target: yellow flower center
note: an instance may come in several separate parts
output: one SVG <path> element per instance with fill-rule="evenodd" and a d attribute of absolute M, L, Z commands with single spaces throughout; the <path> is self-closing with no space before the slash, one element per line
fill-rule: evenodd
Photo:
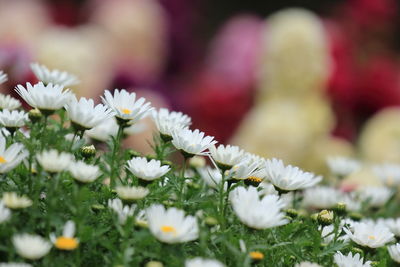
<path fill-rule="evenodd" d="M 176 234 L 176 229 L 174 227 L 165 225 L 161 227 L 161 231 L 165 233 L 171 233 Z"/>
<path fill-rule="evenodd" d="M 249 253 L 250 258 L 254 260 L 263 260 L 264 258 L 264 254 L 258 251 L 253 251 Z"/>
<path fill-rule="evenodd" d="M 56 247 L 61 250 L 73 250 L 77 248 L 79 243 L 78 242 L 76 238 L 60 237 L 56 239 L 55 245 Z"/>
<path fill-rule="evenodd" d="M 368 235 L 368 239 L 373 240 L 377 239 L 376 238 L 374 235 L 370 235 L 369 237 Z"/>
<path fill-rule="evenodd" d="M 262 181 L 262 179 L 258 177 L 254 176 L 249 176 L 251 177 L 247 177 L 247 181 L 248 180 L 255 183 L 261 183 Z"/>
<path fill-rule="evenodd" d="M 7 163 L 7 161 L 4 157 L 0 156 L 0 163 Z"/>
<path fill-rule="evenodd" d="M 120 109 L 122 113 L 127 114 L 125 115 L 131 114 L 132 111 L 129 109 L 122 108 Z"/>

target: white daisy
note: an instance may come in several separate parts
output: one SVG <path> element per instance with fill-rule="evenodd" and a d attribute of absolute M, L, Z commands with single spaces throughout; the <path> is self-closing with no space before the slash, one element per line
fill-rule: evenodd
<path fill-rule="evenodd" d="M 126 168 L 134 175 L 138 178 L 148 181 L 152 181 L 159 178 L 163 176 L 170 171 L 170 167 L 166 165 L 162 166 L 161 161 L 153 159 L 149 161 L 146 158 L 142 157 L 137 157 L 128 161 L 127 164 Z"/>
<path fill-rule="evenodd" d="M 77 77 L 64 71 L 57 70 L 57 69 L 53 70 L 49 70 L 46 66 L 38 64 L 39 63 L 31 63 L 31 68 L 37 79 L 41 81 L 45 84 L 51 84 L 49 83 L 60 85 L 65 87 L 75 85 L 79 83 L 79 81 Z"/>
<path fill-rule="evenodd" d="M 322 180 L 321 176 L 316 177 L 313 173 L 301 171 L 298 167 L 294 167 L 290 165 L 285 166 L 281 160 L 273 158 L 266 160 L 265 169 L 267 176 L 266 178 L 279 190 L 285 192 L 294 190 L 303 189 L 314 186 Z"/>
<path fill-rule="evenodd" d="M 69 171 L 73 177 L 75 179 L 80 182 L 84 183 L 88 183 L 92 182 L 98 178 L 101 174 L 100 168 L 98 166 L 94 165 L 86 164 L 86 163 L 82 161 L 78 161 L 76 162 L 70 162 L 70 164 L 68 168 Z"/>
<path fill-rule="evenodd" d="M 11 210 L 6 207 L 2 200 L 0 200 L 0 224 L 9 220 L 11 216 Z"/>
<path fill-rule="evenodd" d="M 300 262 L 302 263 L 298 263 L 294 266 L 297 267 L 322 267 L 322 266 L 316 263 L 306 262 Z"/>
<path fill-rule="evenodd" d="M 390 256 L 395 262 L 400 263 L 400 243 L 397 243 L 397 244 L 390 246 L 388 246 L 388 251 L 390 255 Z"/>
<path fill-rule="evenodd" d="M 225 172 L 225 174 L 236 180 L 244 180 L 249 178 L 252 177 L 256 178 L 255 173 L 256 175 L 258 165 L 257 162 L 250 162 L 249 160 L 245 160 L 235 165 L 229 170 Z"/>
<path fill-rule="evenodd" d="M 32 267 L 32 265 L 26 263 L 16 262 L 10 262 L 8 263 L 0 263 L 0 267 Z"/>
<path fill-rule="evenodd" d="M 321 236 L 324 240 L 325 243 L 328 244 L 333 241 L 335 235 L 334 232 L 335 230 L 335 226 L 332 224 L 318 228 L 321 232 Z M 338 232 L 340 235 L 343 231 L 343 227 L 344 227 L 346 222 L 345 221 L 341 221 L 338 227 Z M 347 235 L 343 235 L 337 239 L 347 243 L 349 241 L 349 237 Z"/>
<path fill-rule="evenodd" d="M 334 260 L 338 267 L 371 267 L 371 261 L 365 261 L 364 263 L 364 259 L 358 253 L 353 256 L 353 255 L 350 251 L 349 254 L 347 256 L 343 255 L 339 250 L 334 256 Z"/>
<path fill-rule="evenodd" d="M 185 263 L 185 267 L 224 267 L 225 265 L 218 261 L 219 260 L 200 258 L 202 257 L 197 257 L 195 258 L 186 260 Z"/>
<path fill-rule="evenodd" d="M 130 187 L 131 186 L 117 186 L 115 189 L 119 198 L 126 201 L 133 201 L 142 199 L 148 195 L 149 194 L 149 190 L 146 188 L 139 186 L 138 187 L 134 186 Z"/>
<path fill-rule="evenodd" d="M 173 207 L 166 210 L 163 205 L 152 204 L 146 211 L 150 232 L 161 242 L 172 244 L 175 243 L 181 243 L 191 241 L 197 239 L 199 235 L 199 228 L 195 217 L 190 215 L 186 216 L 185 215 L 184 211 Z"/>
<path fill-rule="evenodd" d="M 208 167 L 210 166 L 207 166 L 203 168 L 197 168 L 198 173 L 199 171 L 200 176 L 204 181 L 207 185 L 213 188 L 218 188 L 219 184 L 220 184 L 222 179 L 222 175 L 219 169 Z"/>
<path fill-rule="evenodd" d="M 361 169 L 361 162 L 352 158 L 337 156 L 333 157 L 328 157 L 326 160 L 328 166 L 331 172 L 335 175 L 342 177 L 347 176 Z"/>
<path fill-rule="evenodd" d="M 71 154 L 64 152 L 59 152 L 55 149 L 51 149 L 51 150 L 44 151 L 37 155 L 36 158 L 38 162 L 42 167 L 45 171 L 53 173 L 61 172 L 62 171 L 67 170 L 68 166 L 73 162 L 73 157 Z"/>
<path fill-rule="evenodd" d="M 25 196 L 18 196 L 17 193 L 13 192 L 4 192 L 2 197 L 2 201 L 6 207 L 13 209 L 19 209 L 28 207 L 32 205 L 32 200 Z"/>
<path fill-rule="evenodd" d="M 386 204 L 387 202 L 393 194 L 394 192 L 390 189 L 386 187 L 370 186 L 365 186 L 360 188 L 359 188 L 356 193 L 361 201 L 366 202 L 367 202 L 370 207 L 380 207 Z"/>
<path fill-rule="evenodd" d="M 4 109 L 13 110 L 18 108 L 21 106 L 21 102 L 17 99 L 16 99 L 9 95 L 5 95 L 0 93 L 0 109 Z"/>
<path fill-rule="evenodd" d="M 118 199 L 109 199 L 108 202 L 108 207 L 112 210 L 117 214 L 119 223 L 124 225 L 128 217 L 133 216 L 134 213 L 136 208 L 136 205 L 132 204 L 131 206 L 126 205 L 124 206 L 121 200 L 121 199 L 116 198 Z"/>
<path fill-rule="evenodd" d="M 303 197 L 303 205 L 310 208 L 319 209 L 329 209 L 335 206 L 340 201 L 342 193 L 336 189 L 331 187 L 325 186 L 317 186 L 315 187 L 306 189 L 304 192 Z"/>
<path fill-rule="evenodd" d="M 62 250 L 66 250 L 70 251 L 76 249 L 79 245 L 79 240 L 73 236 L 75 236 L 75 223 L 71 220 L 66 222 L 63 228 L 63 232 L 61 236 L 57 237 L 56 237 L 55 233 L 50 235 L 50 239 L 56 248 Z"/>
<path fill-rule="evenodd" d="M 103 103 L 105 104 L 113 110 L 117 119 L 127 125 L 131 125 L 135 123 L 149 114 L 152 109 L 150 102 L 145 103 L 146 99 L 142 97 L 136 100 L 136 94 L 127 92 L 125 89 L 120 90 L 116 89 L 113 96 L 110 91 L 106 90 L 104 93 L 104 97 L 102 97 Z"/>
<path fill-rule="evenodd" d="M 378 165 L 375 165 L 372 169 L 374 173 L 385 185 L 390 186 L 398 186 L 400 183 L 400 165 L 398 164 L 386 163 Z"/>
<path fill-rule="evenodd" d="M 1 134 L 0 136 L 0 173 L 5 173 L 13 169 L 18 165 L 19 165 L 24 158 L 28 155 L 28 152 L 25 150 L 23 145 L 18 143 L 15 143 L 6 149 L 6 139 Z"/>
<path fill-rule="evenodd" d="M 19 128 L 25 125 L 28 118 L 27 114 L 23 111 L 19 111 L 15 110 L 11 111 L 7 109 L 3 109 L 0 113 L 0 124 L 5 127 L 8 128 Z"/>
<path fill-rule="evenodd" d="M 377 223 L 381 223 L 388 227 L 390 231 L 398 237 L 400 237 L 400 218 L 395 218 L 397 219 L 392 218 L 388 218 L 384 219 L 380 218 L 382 219 L 378 219 Z"/>
<path fill-rule="evenodd" d="M 284 219 L 285 215 L 282 211 L 285 205 L 279 198 L 277 195 L 267 195 L 260 199 L 259 194 L 256 188 L 251 186 L 247 188 L 240 186 L 231 191 L 229 198 L 236 216 L 237 215 L 241 222 L 254 229 L 265 229 L 280 226 L 288 223 L 288 219 Z"/>
<path fill-rule="evenodd" d="M 217 141 L 213 141 L 214 137 L 209 136 L 205 136 L 205 134 L 197 129 L 193 131 L 187 128 L 177 130 L 172 133 L 172 138 L 173 136 L 172 143 L 176 149 L 180 150 L 185 157 L 191 157 L 195 155 L 206 155 L 205 151 L 209 149 L 213 145 L 217 143 Z"/>
<path fill-rule="evenodd" d="M 71 97 L 69 102 L 64 106 L 72 123 L 76 129 L 81 130 L 88 130 L 98 125 L 109 118 L 113 117 L 113 111 L 106 106 L 102 104 L 94 105 L 94 101 L 91 99 L 87 99 L 83 97 L 78 100 L 74 97 Z"/>
<path fill-rule="evenodd" d="M 12 241 L 17 253 L 22 257 L 32 260 L 36 260 L 41 258 L 48 254 L 52 246 L 50 242 L 38 235 L 24 234 L 18 234 L 13 236 Z"/>
<path fill-rule="evenodd" d="M 152 116 L 157 128 L 161 135 L 164 141 L 168 141 L 172 140 L 172 133 L 177 130 L 184 128 L 191 125 L 191 118 L 188 116 L 180 112 L 171 111 L 171 113 L 168 109 L 162 108 L 158 111 L 153 111 Z"/>
<path fill-rule="evenodd" d="M 7 74 L 2 71 L 0 71 L 0 84 L 1 84 L 7 81 L 8 79 Z"/>
<path fill-rule="evenodd" d="M 343 229 L 353 242 L 357 243 L 357 244 L 365 247 L 376 248 L 383 246 L 394 239 L 394 234 L 390 232 L 389 228 L 381 224 L 370 223 L 358 222 L 360 223 L 355 223 L 353 227 L 353 231 L 343 227 Z"/>
<path fill-rule="evenodd" d="M 233 146 L 229 145 L 225 146 L 220 144 L 217 148 L 215 145 L 211 145 L 209 149 L 211 157 L 213 158 L 217 165 L 217 166 L 223 170 L 227 170 L 232 168 L 235 165 L 239 164 L 244 159 L 245 155 L 244 156 L 244 151 L 237 146 Z"/>
<path fill-rule="evenodd" d="M 96 126 L 89 130 L 85 131 L 85 135 L 91 138 L 99 141 L 106 142 L 112 138 L 110 137 L 116 137 L 118 132 L 118 125 L 114 118 L 113 117 L 105 120 Z"/>
<path fill-rule="evenodd" d="M 26 89 L 22 85 L 18 85 L 15 89 L 20 96 L 32 107 L 37 108 L 45 114 L 50 114 L 56 110 L 60 109 L 67 103 L 71 96 L 71 93 L 68 89 L 64 91 L 64 87 L 60 85 L 54 85 L 51 83 L 46 86 L 41 82 L 40 82 L 32 86 L 30 83 L 26 83 Z"/>

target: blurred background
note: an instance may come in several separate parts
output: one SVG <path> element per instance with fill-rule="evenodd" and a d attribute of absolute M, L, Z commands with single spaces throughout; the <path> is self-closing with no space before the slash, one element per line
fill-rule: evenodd
<path fill-rule="evenodd" d="M 36 82 L 28 64 L 35 61 L 52 68 L 68 71 L 78 76 L 82 83 L 72 89 L 80 96 L 92 97 L 98 100 L 104 89 L 125 88 L 147 98 L 157 107 L 165 107 L 186 113 L 192 117 L 194 126 L 217 138 L 218 142 L 237 144 L 251 152 L 268 157 L 274 156 L 323 174 L 326 155 L 357 156 L 369 161 L 378 162 L 386 161 L 400 163 L 400 64 L 400 23 L 399 2 L 395 0 L 285 0 L 278 1 L 200 0 L 0 0 L 0 68 L 9 74 L 9 80 L 0 90 L 11 93 L 17 83 Z M 148 151 L 147 143 L 133 137 L 131 145 L 144 152 Z M 151 127 L 141 134 L 150 140 Z"/>

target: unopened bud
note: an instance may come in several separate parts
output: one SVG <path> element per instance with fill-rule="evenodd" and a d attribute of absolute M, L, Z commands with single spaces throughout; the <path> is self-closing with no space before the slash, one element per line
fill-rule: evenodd
<path fill-rule="evenodd" d="M 195 168 L 200 168 L 205 166 L 206 162 L 205 158 L 201 156 L 195 156 L 189 160 L 189 163 L 190 167 Z"/>
<path fill-rule="evenodd" d="M 158 261 L 150 261 L 146 263 L 145 266 L 146 267 L 162 267 L 164 266 L 162 262 Z"/>
<path fill-rule="evenodd" d="M 326 210 L 322 210 L 318 215 L 317 220 L 318 218 L 318 222 L 322 225 L 329 225 L 333 223 L 334 213 L 331 211 Z"/>
<path fill-rule="evenodd" d="M 80 152 L 83 157 L 86 158 L 91 158 L 95 156 L 96 154 L 96 147 L 95 149 L 94 145 L 89 145 L 91 146 L 83 146 L 80 148 Z"/>
<path fill-rule="evenodd" d="M 31 109 L 28 113 L 28 118 L 34 123 L 35 123 L 41 120 L 42 116 L 43 116 L 40 110 L 35 108 L 36 109 Z"/>

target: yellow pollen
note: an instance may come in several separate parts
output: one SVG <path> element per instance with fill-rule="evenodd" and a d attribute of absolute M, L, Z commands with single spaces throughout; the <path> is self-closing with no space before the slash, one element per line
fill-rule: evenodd
<path fill-rule="evenodd" d="M 253 251 L 249 253 L 250 258 L 254 260 L 263 260 L 264 258 L 264 254 L 258 251 Z"/>
<path fill-rule="evenodd" d="M 254 176 L 249 176 L 251 177 L 247 177 L 247 180 L 252 181 L 250 182 L 261 183 L 262 181 L 262 179 L 258 177 Z"/>
<path fill-rule="evenodd" d="M 56 239 L 55 245 L 58 249 L 63 250 L 73 250 L 77 248 L 79 243 L 78 242 L 76 238 L 60 237 Z"/>
<path fill-rule="evenodd" d="M 371 235 L 367 237 L 369 238 L 367 239 L 374 240 L 377 238 L 375 236 Z"/>
<path fill-rule="evenodd" d="M 127 114 L 131 114 L 131 110 L 129 109 L 121 108 L 123 109 L 120 109 L 122 113 Z"/>
<path fill-rule="evenodd" d="M 165 225 L 161 227 L 161 231 L 165 233 L 171 233 L 176 234 L 176 229 L 174 227 Z"/>
<path fill-rule="evenodd" d="M 6 159 L 4 157 L 0 156 L 0 163 L 7 163 Z"/>

